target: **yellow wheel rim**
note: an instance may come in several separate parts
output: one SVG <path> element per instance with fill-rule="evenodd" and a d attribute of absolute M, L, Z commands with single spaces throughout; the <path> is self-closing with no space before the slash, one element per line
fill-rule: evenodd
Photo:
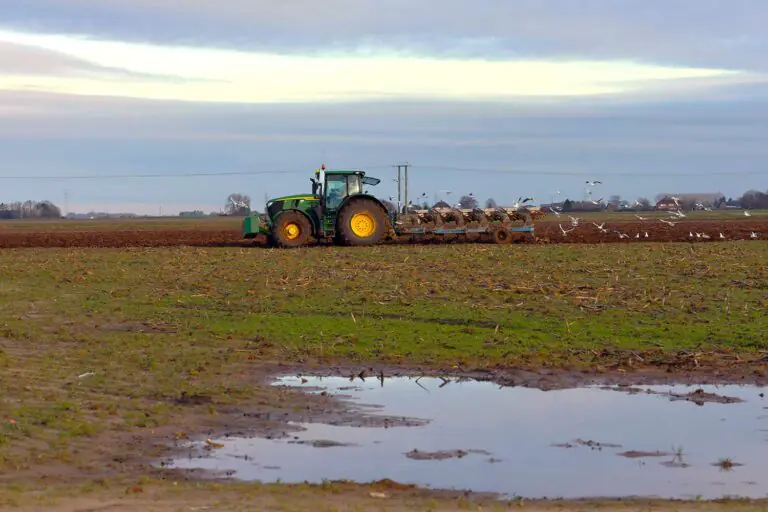
<path fill-rule="evenodd" d="M 288 240 L 294 240 L 299 237 L 300 233 L 301 233 L 301 229 L 298 224 L 294 223 L 289 223 L 283 229 L 285 236 Z"/>
<path fill-rule="evenodd" d="M 373 216 L 365 211 L 361 213 L 356 213 L 352 218 L 350 223 L 353 233 L 358 237 L 365 238 L 373 235 L 376 230 L 376 222 Z"/>

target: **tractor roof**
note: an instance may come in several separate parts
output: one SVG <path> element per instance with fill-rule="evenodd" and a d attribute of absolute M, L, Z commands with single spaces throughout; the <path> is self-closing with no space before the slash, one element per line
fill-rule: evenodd
<path fill-rule="evenodd" d="M 335 175 L 342 174 L 356 174 L 363 173 L 365 172 L 359 169 L 348 169 L 350 170 L 342 169 L 335 169 L 333 170 L 325 170 L 325 174 Z"/>
<path fill-rule="evenodd" d="M 365 176 L 365 171 L 358 169 L 347 170 L 343 169 L 336 169 L 334 170 L 325 170 L 325 175 L 351 175 L 358 174 L 363 176 L 362 181 L 364 184 L 374 186 L 380 183 L 380 179 L 369 176 Z"/>

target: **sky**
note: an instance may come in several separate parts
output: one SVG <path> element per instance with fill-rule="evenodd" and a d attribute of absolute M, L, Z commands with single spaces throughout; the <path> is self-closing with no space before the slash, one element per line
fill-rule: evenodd
<path fill-rule="evenodd" d="M 585 180 L 603 180 L 593 195 L 654 198 L 658 193 L 717 192 L 736 198 L 749 189 L 768 190 L 768 31 L 768 1 L 755 0 L 422 0 L 418 2 L 359 0 L 109 0 L 5 0 L 0 17 L 0 201 L 50 200 L 68 211 L 103 211 L 171 214 L 186 209 L 222 210 L 230 193 L 250 194 L 254 209 L 262 208 L 266 197 L 310 191 L 309 177 L 321 163 L 330 168 L 362 168 L 383 181 L 371 191 L 383 198 L 396 194 L 395 164 L 409 162 L 410 195 L 426 193 L 430 199 L 456 197 L 467 192 L 508 205 L 520 196 L 534 196 L 537 203 L 583 197 Z"/>

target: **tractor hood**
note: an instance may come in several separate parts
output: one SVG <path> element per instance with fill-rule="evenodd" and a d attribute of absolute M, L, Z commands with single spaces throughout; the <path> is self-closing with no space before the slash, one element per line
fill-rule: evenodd
<path fill-rule="evenodd" d="M 298 194 L 296 195 L 291 195 L 274 198 L 269 200 L 270 203 L 284 201 L 300 200 L 311 201 L 319 201 L 319 198 L 310 194 Z"/>

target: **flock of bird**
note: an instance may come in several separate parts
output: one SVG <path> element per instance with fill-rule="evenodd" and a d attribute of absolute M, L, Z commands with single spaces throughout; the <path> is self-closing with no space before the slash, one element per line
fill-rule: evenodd
<path fill-rule="evenodd" d="M 674 226 L 687 216 L 682 210 L 679 196 L 673 196 L 669 198 L 675 203 L 677 210 L 671 210 L 669 219 L 660 218 L 659 221 L 670 226 Z M 605 227 L 606 222 L 599 224 L 593 222 L 592 224 L 602 233 L 606 234 L 611 232 L 618 235 L 619 239 L 628 239 L 632 237 L 629 234 L 621 232 L 615 229 L 610 230 Z M 563 237 L 565 237 L 579 226 L 580 219 L 569 215 L 571 229 L 564 228 L 562 224 L 558 224 Z M 689 231 L 689 239 L 702 240 L 706 240 L 712 237 L 706 233 L 695 231 Z M 589 187 L 587 193 L 591 197 L 592 192 L 590 188 L 602 183 L 599 181 L 587 181 L 586 183 Z M 636 239 L 646 239 L 650 237 L 646 230 L 641 233 L 639 232 L 633 237 Z M 559 218 L 563 215 L 562 207 L 551 207 L 553 213 Z M 759 239 L 760 233 L 752 231 L 748 234 L 750 239 Z M 635 213 L 635 217 L 642 221 L 653 220 Z M 699 203 L 696 207 L 703 210 L 709 211 L 711 209 Z M 720 231 L 718 239 L 725 240 L 728 238 Z M 749 218 L 752 214 L 747 210 L 744 210 L 744 215 Z M 598 200 L 592 200 L 593 204 L 601 204 L 602 198 Z M 635 206 L 640 205 L 639 201 L 635 201 Z"/>
<path fill-rule="evenodd" d="M 674 226 L 687 216 L 682 210 L 679 196 L 671 196 L 670 198 L 675 204 L 677 208 L 670 211 L 670 217 L 657 219 L 661 222 L 670 226 Z M 587 194 L 590 198 L 589 200 L 592 204 L 599 205 L 603 203 L 603 198 L 592 199 L 592 188 L 603 183 L 598 180 L 586 180 Z M 627 239 L 632 238 L 629 234 L 621 232 L 615 229 L 610 230 L 605 227 L 605 222 L 599 224 L 591 222 L 603 234 L 613 233 L 621 239 Z M 580 219 L 569 215 L 570 225 L 569 229 L 564 228 L 562 224 L 558 224 L 563 237 L 565 237 L 579 226 Z M 706 240 L 712 237 L 707 233 L 695 231 L 689 231 L 689 239 L 694 240 Z M 533 197 L 521 197 L 517 199 L 512 207 L 517 209 L 529 202 L 534 201 Z M 552 205 L 551 210 L 554 215 L 559 218 L 563 215 L 562 207 Z M 634 239 L 648 239 L 650 234 L 646 231 L 635 233 Z M 750 239 L 757 239 L 761 236 L 759 232 L 752 231 L 748 234 Z M 706 211 L 710 211 L 712 209 L 698 202 L 695 208 Z M 717 238 L 724 241 L 728 238 L 720 231 Z M 652 219 L 635 214 L 640 221 L 647 221 Z M 744 209 L 744 216 L 751 217 L 751 213 Z M 640 202 L 636 200 L 632 206 L 641 206 Z M 461 203 L 452 206 L 455 208 L 462 209 Z M 420 199 L 426 198 L 427 194 L 422 192 Z M 469 197 L 474 199 L 474 193 L 468 193 Z M 451 191 L 441 191 L 450 195 Z M 413 205 L 413 201 L 409 201 L 409 207 Z M 390 197 L 390 202 L 395 198 Z"/>

